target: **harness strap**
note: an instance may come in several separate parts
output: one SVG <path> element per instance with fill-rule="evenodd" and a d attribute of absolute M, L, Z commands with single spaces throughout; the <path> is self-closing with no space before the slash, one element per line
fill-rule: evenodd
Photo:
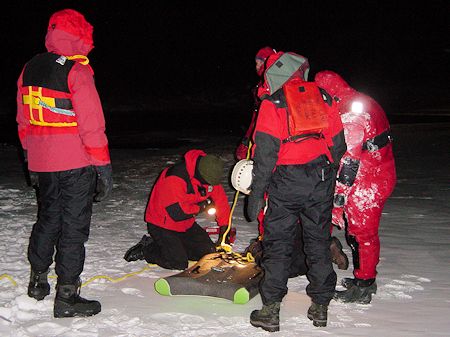
<path fill-rule="evenodd" d="M 362 149 L 364 150 L 368 150 L 369 152 L 373 152 L 378 150 L 384 147 L 388 144 L 393 141 L 393 138 L 391 134 L 389 129 L 388 129 L 371 139 L 370 139 L 363 143 Z"/>

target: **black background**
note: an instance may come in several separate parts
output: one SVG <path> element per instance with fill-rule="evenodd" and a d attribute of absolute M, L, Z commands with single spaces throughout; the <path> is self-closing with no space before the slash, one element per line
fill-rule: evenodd
<path fill-rule="evenodd" d="M 308 58 L 311 66 L 310 79 L 320 70 L 329 69 L 340 73 L 353 87 L 370 95 L 382 104 L 389 116 L 428 107 L 440 109 L 444 106 L 448 110 L 450 63 L 450 2 L 432 0 L 416 5 L 409 1 L 276 1 L 271 3 L 252 1 L 119 1 L 19 1 L 5 5 L 1 9 L 1 41 L 3 52 L 1 65 L 3 85 L 1 89 L 3 125 L 8 125 L 8 131 L 14 122 L 16 81 L 25 62 L 35 54 L 45 51 L 44 40 L 49 17 L 55 11 L 70 7 L 81 12 L 94 27 L 94 50 L 89 54 L 110 131 L 119 133 L 127 127 L 115 128 L 114 116 L 125 111 L 132 119 L 145 111 L 149 122 L 140 124 L 161 128 L 176 125 L 170 111 L 191 111 L 190 126 L 198 126 L 210 119 L 221 120 L 220 126 L 225 128 L 228 120 L 231 129 L 242 132 L 250 120 L 252 99 L 250 90 L 257 82 L 254 66 L 254 56 L 259 48 L 268 45 L 278 50 L 296 52 Z M 189 112 L 175 118 L 184 126 Z"/>

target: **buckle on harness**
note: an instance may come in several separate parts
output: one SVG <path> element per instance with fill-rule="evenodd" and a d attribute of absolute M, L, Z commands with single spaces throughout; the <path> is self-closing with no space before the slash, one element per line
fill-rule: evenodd
<path fill-rule="evenodd" d="M 377 145 L 372 141 L 367 141 L 367 149 L 369 152 L 373 152 L 378 150 L 379 149 L 378 145 Z"/>
<path fill-rule="evenodd" d="M 367 140 L 363 145 L 362 149 L 367 151 L 372 152 L 376 151 L 384 147 L 393 141 L 393 138 L 391 134 L 390 135 L 390 130 L 387 130 L 371 139 Z"/>

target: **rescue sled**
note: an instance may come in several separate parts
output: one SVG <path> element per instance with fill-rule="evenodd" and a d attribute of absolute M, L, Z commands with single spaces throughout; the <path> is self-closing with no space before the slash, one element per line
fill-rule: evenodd
<path fill-rule="evenodd" d="M 244 304 L 258 294 L 258 285 L 263 275 L 263 270 L 253 262 L 249 262 L 237 254 L 223 252 L 209 253 L 203 257 L 196 263 L 182 272 L 157 280 L 154 285 L 155 290 L 160 294 L 168 296 L 181 295 L 209 296 L 227 299 L 232 301 L 236 304 Z"/>

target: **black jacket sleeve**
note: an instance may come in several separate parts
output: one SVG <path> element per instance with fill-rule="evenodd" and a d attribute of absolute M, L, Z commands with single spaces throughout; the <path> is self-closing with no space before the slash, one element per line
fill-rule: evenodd
<path fill-rule="evenodd" d="M 263 132 L 257 131 L 255 134 L 255 141 L 256 145 L 254 157 L 254 162 L 252 174 L 252 183 L 250 188 L 252 192 L 251 193 L 262 198 L 269 184 L 273 169 L 275 168 L 281 143 L 280 139 Z"/>

